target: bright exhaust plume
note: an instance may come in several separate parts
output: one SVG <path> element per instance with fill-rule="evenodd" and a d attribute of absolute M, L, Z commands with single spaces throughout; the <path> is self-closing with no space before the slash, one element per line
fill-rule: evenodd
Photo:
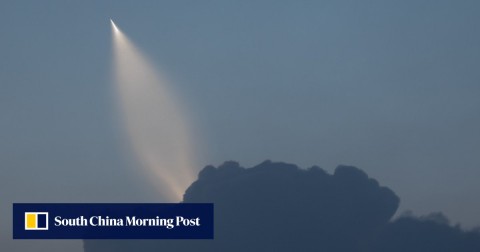
<path fill-rule="evenodd" d="M 114 60 L 114 85 L 120 113 L 128 139 L 136 158 L 145 171 L 147 176 L 151 179 L 163 196 L 174 202 L 180 201 L 185 190 L 194 179 L 192 146 L 193 142 L 191 138 L 186 117 L 177 99 L 169 88 L 167 82 L 140 51 L 136 48 L 116 25 L 110 19 L 113 33 Z"/>

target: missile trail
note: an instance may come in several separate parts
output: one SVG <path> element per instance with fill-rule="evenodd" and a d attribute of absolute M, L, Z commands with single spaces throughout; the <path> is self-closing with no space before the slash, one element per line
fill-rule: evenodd
<path fill-rule="evenodd" d="M 113 55 L 114 75 L 114 89 L 119 111 L 130 147 L 146 176 L 151 179 L 161 193 L 173 201 L 181 201 L 184 190 L 194 179 L 195 175 L 193 167 L 193 141 L 190 135 L 188 122 L 180 101 L 176 96 L 163 76 L 131 42 L 110 18 L 112 30 L 114 51 Z"/>

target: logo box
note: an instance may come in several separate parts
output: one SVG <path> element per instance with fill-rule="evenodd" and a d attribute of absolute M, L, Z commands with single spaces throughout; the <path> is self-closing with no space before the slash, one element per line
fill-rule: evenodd
<path fill-rule="evenodd" d="M 25 212 L 25 220 L 24 218 L 25 226 L 25 230 L 48 230 L 48 212 Z"/>
<path fill-rule="evenodd" d="M 103 204 L 89 203 L 85 204 L 77 203 L 13 203 L 13 239 L 214 239 L 214 207 L 212 203 L 159 203 L 131 204 L 123 203 Z"/>

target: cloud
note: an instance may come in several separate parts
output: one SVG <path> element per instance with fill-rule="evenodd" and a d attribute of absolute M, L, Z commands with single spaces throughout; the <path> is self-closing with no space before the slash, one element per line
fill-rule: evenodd
<path fill-rule="evenodd" d="M 451 252 L 449 251 L 471 252 L 480 251 L 480 233 L 476 231 L 462 231 L 459 226 L 451 227 L 448 220 L 442 213 L 434 213 L 427 216 L 418 217 L 410 216 L 404 216 L 399 218 L 392 223 L 385 226 L 372 244 L 370 252 L 398 252 L 402 251 L 417 252 L 433 251 L 438 252 Z"/>
<path fill-rule="evenodd" d="M 106 241 L 85 241 L 85 252 L 106 251 L 274 251 L 402 251 L 432 251 L 436 251 L 437 246 L 432 244 L 437 238 L 457 248 L 472 248 L 480 244 L 477 234 L 465 232 L 449 226 L 442 217 L 433 215 L 426 219 L 410 217 L 401 218 L 393 222 L 389 222 L 399 206 L 399 199 L 391 189 L 382 186 L 360 169 L 350 166 L 338 166 L 332 176 L 317 166 L 306 169 L 301 169 L 294 165 L 267 161 L 248 169 L 241 167 L 238 163 L 230 161 L 218 167 L 207 166 L 200 172 L 197 180 L 185 191 L 184 202 L 215 202 L 215 240 Z M 472 251 L 456 249 L 448 251 Z"/>
<path fill-rule="evenodd" d="M 350 248 L 363 239 L 363 235 L 385 224 L 395 212 L 399 202 L 398 198 L 391 190 L 379 186 L 378 182 L 369 178 L 365 173 L 354 167 L 340 166 L 336 169 L 334 175 L 330 175 L 318 167 L 302 170 L 294 165 L 267 161 L 250 169 L 241 168 L 236 162 L 227 162 L 217 168 L 207 166 L 199 175 L 199 179 L 185 192 L 184 202 L 215 202 L 216 224 L 216 241 L 214 247 L 219 250 L 234 245 L 234 251 L 246 251 L 254 245 L 255 250 L 300 251 L 317 250 L 322 247 L 344 249 Z M 312 241 L 318 244 L 312 247 Z"/>

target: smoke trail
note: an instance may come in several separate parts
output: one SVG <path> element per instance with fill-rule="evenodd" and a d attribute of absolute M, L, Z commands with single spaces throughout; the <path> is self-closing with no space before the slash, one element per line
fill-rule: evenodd
<path fill-rule="evenodd" d="M 174 201 L 180 201 L 185 188 L 194 180 L 193 167 L 192 143 L 184 114 L 172 92 L 168 88 L 168 84 L 142 54 L 116 26 L 112 21 L 112 25 L 114 53 L 114 74 L 116 95 L 128 138 L 136 157 L 142 166 L 148 171 L 147 175 L 152 178 L 163 195 Z"/>

